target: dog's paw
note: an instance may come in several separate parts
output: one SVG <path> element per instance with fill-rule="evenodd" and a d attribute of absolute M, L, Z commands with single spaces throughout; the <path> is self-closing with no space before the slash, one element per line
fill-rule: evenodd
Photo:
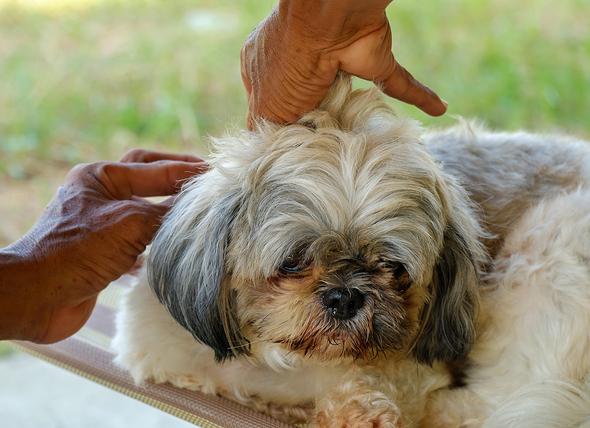
<path fill-rule="evenodd" d="M 383 394 L 378 392 L 373 392 L 369 394 L 353 397 L 349 397 L 345 400 L 323 400 L 310 423 L 310 427 L 315 428 L 402 428 L 404 427 L 399 409 L 390 399 Z"/>
<path fill-rule="evenodd" d="M 253 405 L 250 403 L 246 404 L 250 407 L 269 415 L 274 418 L 287 423 L 296 425 L 299 424 L 305 424 L 310 418 L 313 413 L 314 406 L 311 403 L 291 406 L 272 403 L 266 403 L 260 402 Z"/>

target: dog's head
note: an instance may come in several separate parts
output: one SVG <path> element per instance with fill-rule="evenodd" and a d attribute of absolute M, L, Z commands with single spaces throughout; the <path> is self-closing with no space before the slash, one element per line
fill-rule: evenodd
<path fill-rule="evenodd" d="M 478 264 L 482 257 L 478 226 L 463 191 L 432 159 L 419 140 L 420 131 L 415 124 L 395 117 L 375 91 L 351 91 L 349 81 L 342 77 L 321 107 L 297 124 L 283 127 L 262 123 L 257 131 L 217 141 L 217 152 L 210 171 L 187 185 L 154 240 L 148 263 L 150 285 L 174 318 L 196 338 L 214 349 L 217 360 L 252 352 L 264 345 L 306 358 L 329 360 L 344 358 L 372 358 L 378 354 L 394 352 L 412 353 L 420 362 L 448 361 L 465 355 L 474 339 L 474 320 L 477 304 Z"/>

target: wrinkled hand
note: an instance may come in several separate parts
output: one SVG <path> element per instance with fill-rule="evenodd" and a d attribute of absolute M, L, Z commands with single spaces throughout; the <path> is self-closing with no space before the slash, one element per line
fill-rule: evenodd
<path fill-rule="evenodd" d="M 206 170 L 207 166 L 203 160 L 192 156 L 184 156 L 134 150 L 126 155 L 120 162 L 102 162 L 77 166 L 68 174 L 65 182 L 31 231 L 22 239 L 9 248 L 9 253 L 18 254 L 29 264 L 29 272 L 23 272 L 27 264 L 21 265 L 22 292 L 17 294 L 21 300 L 13 304 L 21 308 L 20 334 L 16 337 L 43 343 L 51 343 L 72 335 L 84 325 L 93 310 L 99 292 L 111 282 L 130 270 L 153 237 L 164 215 L 171 206 L 173 197 L 159 203 L 148 202 L 144 197 L 174 195 L 183 181 Z M 30 261 L 34 261 L 35 276 L 30 273 Z"/>
<path fill-rule="evenodd" d="M 428 114 L 436 116 L 441 115 L 446 111 L 446 104 L 431 90 L 419 82 L 397 62 L 392 52 L 392 38 L 390 26 L 384 10 L 392 0 L 281 0 L 278 7 L 251 33 L 242 50 L 241 59 L 242 79 L 248 95 L 249 111 L 248 126 L 252 128 L 254 120 L 261 117 L 279 123 L 292 123 L 319 104 L 327 93 L 339 70 L 379 84 L 387 95 L 416 106 Z"/>

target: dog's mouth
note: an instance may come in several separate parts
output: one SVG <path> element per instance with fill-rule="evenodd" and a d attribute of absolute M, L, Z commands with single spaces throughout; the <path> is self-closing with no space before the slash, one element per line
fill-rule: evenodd
<path fill-rule="evenodd" d="M 392 319 L 387 320 L 385 316 L 374 314 L 368 310 L 360 312 L 354 319 L 346 320 L 338 320 L 327 316 L 320 322 L 315 322 L 311 319 L 304 325 L 299 334 L 293 337 L 276 340 L 290 351 L 298 353 L 305 357 L 326 360 L 349 358 L 356 360 L 371 360 L 382 354 L 404 349 L 408 342 L 409 334 L 409 324 L 406 320 Z"/>
<path fill-rule="evenodd" d="M 370 360 L 381 354 L 403 351 L 407 349 L 414 330 L 413 314 L 408 309 L 407 300 L 399 289 L 391 286 L 390 281 L 377 284 L 365 275 L 351 276 L 344 286 L 334 281 L 322 281 L 319 288 L 316 281 L 305 283 L 300 281 L 269 282 L 272 290 L 279 290 L 277 301 L 279 306 L 273 301 L 266 313 L 251 323 L 254 335 L 259 340 L 279 344 L 288 352 L 296 353 L 302 357 L 326 361 L 339 359 Z M 307 286 L 315 289 L 308 296 L 298 297 L 297 291 Z M 293 301 L 289 301 L 285 296 L 294 295 Z M 282 309 L 277 311 L 269 311 L 277 307 Z"/>

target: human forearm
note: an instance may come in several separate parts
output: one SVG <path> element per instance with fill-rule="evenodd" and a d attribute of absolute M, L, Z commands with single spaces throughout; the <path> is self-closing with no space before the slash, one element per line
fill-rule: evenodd
<path fill-rule="evenodd" d="M 43 334 L 41 327 L 47 324 L 47 316 L 42 309 L 45 305 L 44 298 L 37 290 L 42 287 L 39 264 L 23 249 L 23 241 L 6 248 L 0 250 L 0 340 L 10 339 L 29 340 L 37 341 Z"/>

